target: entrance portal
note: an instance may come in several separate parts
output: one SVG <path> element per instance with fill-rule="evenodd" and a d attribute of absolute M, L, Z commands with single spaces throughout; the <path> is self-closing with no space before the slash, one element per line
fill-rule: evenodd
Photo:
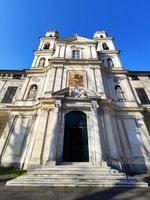
<path fill-rule="evenodd" d="M 71 111 L 65 115 L 65 123 L 64 142 L 63 157 L 63 161 L 68 162 L 88 162 L 89 160 L 88 142 L 87 129 L 87 123 L 86 116 L 83 112 L 77 111 Z"/>

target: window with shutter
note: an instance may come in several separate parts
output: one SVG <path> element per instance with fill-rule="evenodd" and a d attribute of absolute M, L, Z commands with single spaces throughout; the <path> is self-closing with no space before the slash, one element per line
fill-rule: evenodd
<path fill-rule="evenodd" d="M 142 104 L 150 104 L 150 101 L 144 89 L 145 88 L 136 88 L 136 91 L 140 100 Z"/>
<path fill-rule="evenodd" d="M 16 92 L 17 88 L 18 87 L 16 87 L 10 86 L 12 87 L 8 87 L 6 92 L 1 102 L 2 103 L 11 103 Z"/>

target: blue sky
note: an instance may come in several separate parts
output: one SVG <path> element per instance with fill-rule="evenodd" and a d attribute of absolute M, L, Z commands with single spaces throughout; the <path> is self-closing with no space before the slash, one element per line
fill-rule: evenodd
<path fill-rule="evenodd" d="M 150 0 L 78 0 L 74 1 L 70 0 L 23 0 L 1 0 L 0 3 L 0 69 L 22 69 L 30 67 L 33 59 L 33 50 L 37 49 L 39 42 L 39 36 L 43 36 L 48 29 L 57 29 L 61 38 L 68 37 L 76 33 L 81 36 L 91 38 L 96 30 L 104 30 L 111 36 L 115 36 L 115 46 L 122 51 L 120 57 L 124 67 L 131 70 L 150 70 L 150 14 Z"/>

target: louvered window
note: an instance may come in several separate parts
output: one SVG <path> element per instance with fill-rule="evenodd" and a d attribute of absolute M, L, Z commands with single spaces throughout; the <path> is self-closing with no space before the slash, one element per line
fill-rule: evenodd
<path fill-rule="evenodd" d="M 140 100 L 142 104 L 150 104 L 150 101 L 144 89 L 145 88 L 136 88 L 136 91 Z"/>
<path fill-rule="evenodd" d="M 8 87 L 6 92 L 1 102 L 2 103 L 11 103 L 16 92 L 17 88 L 18 87 L 16 87 L 10 86 L 12 87 Z"/>

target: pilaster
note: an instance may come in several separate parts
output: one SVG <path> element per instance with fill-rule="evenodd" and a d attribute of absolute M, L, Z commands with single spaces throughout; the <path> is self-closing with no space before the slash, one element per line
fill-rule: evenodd
<path fill-rule="evenodd" d="M 92 130 L 94 138 L 94 147 L 95 145 L 93 154 L 94 160 L 93 158 L 94 162 L 94 165 L 99 166 L 101 165 L 102 160 L 102 156 L 101 141 L 100 134 L 99 125 L 98 118 L 98 114 L 97 110 L 98 106 L 96 101 L 92 101 L 92 105 L 91 109 L 93 124 L 93 130 Z"/>
<path fill-rule="evenodd" d="M 50 147 L 48 162 L 51 165 L 55 165 L 56 163 L 57 155 L 57 151 L 58 137 L 59 133 L 58 135 L 59 128 L 60 114 L 61 102 L 60 100 L 56 100 L 55 106 L 54 110 L 52 114 L 53 115 L 51 119 L 51 130 L 50 130 L 51 132 Z"/>
<path fill-rule="evenodd" d="M 33 150 L 31 161 L 32 166 L 33 165 L 36 165 L 41 164 L 42 151 L 43 151 L 44 140 L 46 132 L 47 118 L 49 110 L 47 108 L 43 108 L 41 111 L 39 122 L 38 126 L 35 140 Z"/>

